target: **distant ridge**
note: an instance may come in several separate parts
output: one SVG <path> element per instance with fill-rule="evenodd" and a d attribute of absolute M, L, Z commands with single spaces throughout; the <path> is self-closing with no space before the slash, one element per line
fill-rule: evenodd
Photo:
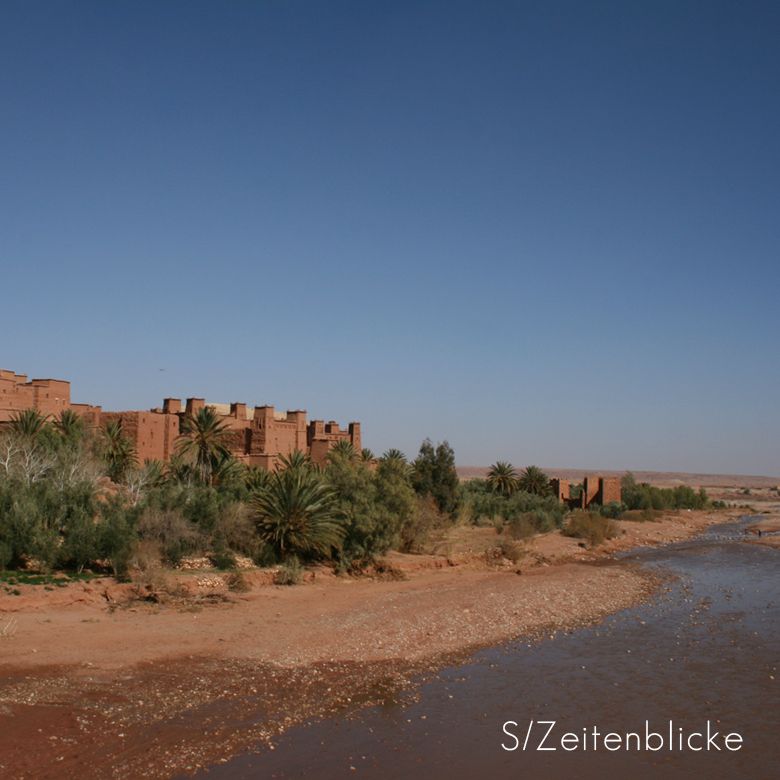
<path fill-rule="evenodd" d="M 712 474 L 703 474 L 676 472 L 631 471 L 637 482 L 645 482 L 659 486 L 690 485 L 694 486 L 717 487 L 737 486 L 744 487 L 772 487 L 780 485 L 780 477 Z M 549 477 L 580 482 L 587 476 L 622 477 L 627 471 L 568 469 L 541 468 Z M 490 467 L 458 466 L 457 472 L 460 479 L 465 480 L 485 477 Z M 522 468 L 518 467 L 516 471 L 521 472 Z"/>

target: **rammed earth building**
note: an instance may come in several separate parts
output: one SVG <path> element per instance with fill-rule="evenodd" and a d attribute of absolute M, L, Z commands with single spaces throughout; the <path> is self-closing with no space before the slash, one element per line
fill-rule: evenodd
<path fill-rule="evenodd" d="M 168 460 L 173 452 L 183 416 L 193 416 L 203 407 L 210 406 L 221 416 L 221 420 L 230 430 L 230 446 L 235 456 L 244 463 L 257 464 L 270 469 L 276 468 L 279 457 L 300 450 L 310 455 L 313 461 L 323 464 L 326 453 L 340 440 L 347 440 L 360 452 L 361 446 L 360 423 L 352 422 L 344 430 L 334 421 L 313 420 L 307 423 L 305 410 L 278 412 L 271 406 L 256 406 L 252 408 L 242 403 L 224 404 L 207 404 L 204 399 L 189 398 L 183 406 L 180 399 L 164 399 L 163 407 L 144 411 L 104 412 L 101 407 L 84 404 L 72 404 L 70 400 L 70 383 L 62 380 L 34 379 L 28 381 L 27 376 L 0 370 L 0 424 L 10 421 L 14 414 L 28 408 L 34 408 L 44 414 L 55 416 L 65 409 L 72 409 L 93 427 L 104 426 L 111 421 L 120 421 L 124 435 L 135 443 L 139 462 L 149 459 Z"/>

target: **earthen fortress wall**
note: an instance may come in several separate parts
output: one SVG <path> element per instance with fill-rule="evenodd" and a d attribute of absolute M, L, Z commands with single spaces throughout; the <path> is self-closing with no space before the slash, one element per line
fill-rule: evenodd
<path fill-rule="evenodd" d="M 585 509 L 593 505 L 604 505 L 622 500 L 621 481 L 619 477 L 607 477 L 593 476 L 595 477 L 584 477 L 583 488 L 578 499 L 572 499 L 570 495 L 570 484 L 568 479 L 550 479 L 554 496 L 560 501 L 567 504 L 570 508 L 580 508 Z"/>
<path fill-rule="evenodd" d="M 149 459 L 168 460 L 174 452 L 182 418 L 196 415 L 198 410 L 208 405 L 215 409 L 231 432 L 229 441 L 232 452 L 241 462 L 276 469 L 280 456 L 288 456 L 296 450 L 309 454 L 314 462 L 324 464 L 327 452 L 340 440 L 348 440 L 358 452 L 362 449 L 360 423 L 352 422 L 345 431 L 334 421 L 313 420 L 307 423 L 305 410 L 292 410 L 282 413 L 269 406 L 248 407 L 245 403 L 221 404 L 207 404 L 202 398 L 188 398 L 184 407 L 179 399 L 164 399 L 163 407 L 144 411 L 104 412 L 101 407 L 82 404 L 72 404 L 70 400 L 70 383 L 62 380 L 36 379 L 28 381 L 27 376 L 0 370 L 0 424 L 11 420 L 14 414 L 33 407 L 45 415 L 58 416 L 64 409 L 72 409 L 94 427 L 105 426 L 112 421 L 120 422 L 123 434 L 135 443 L 139 462 Z"/>

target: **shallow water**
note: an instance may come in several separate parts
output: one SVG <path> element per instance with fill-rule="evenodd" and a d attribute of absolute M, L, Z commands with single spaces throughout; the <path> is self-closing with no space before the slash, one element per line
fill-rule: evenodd
<path fill-rule="evenodd" d="M 738 542 L 742 527 L 754 518 L 716 528 L 699 539 L 661 548 L 645 549 L 622 556 L 643 566 L 658 567 L 675 577 L 666 590 L 647 604 L 619 613 L 601 624 L 538 642 L 517 642 L 478 653 L 468 664 L 443 670 L 433 680 L 420 684 L 418 701 L 406 704 L 390 697 L 383 706 L 364 709 L 355 720 L 332 719 L 292 729 L 275 743 L 275 750 L 240 756 L 199 776 L 219 780 L 315 777 L 362 777 L 374 780 L 489 777 L 493 780 L 524 778 L 616 778 L 629 774 L 632 780 L 664 778 L 775 778 L 780 775 L 780 556 L 779 551 Z M 605 750 L 603 737 L 607 732 L 639 734 L 640 750 L 632 740 L 631 749 Z M 707 721 L 721 751 L 706 748 L 707 738 L 693 737 L 692 746 L 703 745 L 705 750 L 679 749 L 679 734 L 706 733 Z M 644 748 L 646 720 L 659 737 L 649 739 L 654 747 L 662 737 L 664 747 L 654 752 Z M 561 747 L 561 736 L 568 732 L 579 736 L 578 748 L 567 753 Z M 737 732 L 743 739 L 740 750 L 728 751 L 722 738 Z M 555 751 L 536 750 L 547 727 L 538 723 L 556 721 L 544 747 L 557 746 Z M 519 738 L 520 748 L 506 751 L 518 742 L 501 729 L 508 720 L 519 725 L 506 727 Z M 533 719 L 526 750 L 520 749 Z M 595 752 L 592 735 L 594 726 L 599 733 Z M 675 747 L 669 750 L 669 720 Z M 586 750 L 582 746 L 584 728 L 587 735 Z"/>

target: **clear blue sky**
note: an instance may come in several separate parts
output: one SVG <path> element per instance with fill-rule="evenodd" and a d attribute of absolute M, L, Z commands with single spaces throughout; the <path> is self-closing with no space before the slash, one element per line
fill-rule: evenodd
<path fill-rule="evenodd" d="M 0 368 L 71 381 L 72 399 L 116 410 L 156 407 L 167 396 L 307 409 L 310 418 L 362 421 L 365 446 L 416 453 L 422 439 L 449 440 L 461 465 L 487 465 L 498 460 L 560 468 L 675 470 L 780 475 L 778 300 L 780 293 L 780 6 L 775 2 L 264 2 L 10 2 L 0 2 Z"/>

